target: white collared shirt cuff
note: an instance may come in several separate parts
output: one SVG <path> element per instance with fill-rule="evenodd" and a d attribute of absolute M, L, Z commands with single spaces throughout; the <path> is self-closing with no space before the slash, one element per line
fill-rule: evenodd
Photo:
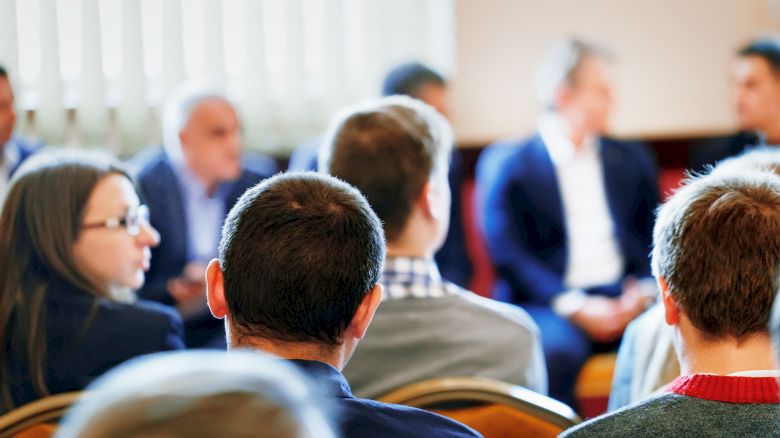
<path fill-rule="evenodd" d="M 584 290 L 580 289 L 572 289 L 564 292 L 555 297 L 552 302 L 552 310 L 558 315 L 564 318 L 568 318 L 582 308 L 585 304 L 588 298 L 588 297 Z"/>

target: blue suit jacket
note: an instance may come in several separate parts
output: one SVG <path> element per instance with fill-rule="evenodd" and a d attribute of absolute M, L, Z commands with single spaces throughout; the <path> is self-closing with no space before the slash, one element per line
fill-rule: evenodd
<path fill-rule="evenodd" d="M 12 141 L 13 147 L 15 147 L 18 153 L 19 160 L 15 164 L 13 168 L 11 169 L 10 173 L 12 176 L 15 172 L 24 161 L 36 152 L 43 146 L 42 143 L 33 143 L 26 140 L 20 136 L 13 136 Z"/>
<path fill-rule="evenodd" d="M 102 298 L 98 298 L 74 288 L 64 281 L 51 281 L 46 294 L 44 304 L 45 337 L 47 350 L 45 372 L 46 383 L 51 394 L 81 390 L 93 380 L 120 363 L 143 354 L 184 348 L 181 320 L 175 311 L 159 304 L 141 300 L 131 304 L 115 302 Z M 41 397 L 32 385 L 30 377 L 26 335 L 19 333 L 13 335 L 7 351 L 12 397 L 17 406 L 32 401 Z"/>
<path fill-rule="evenodd" d="M 437 414 L 406 406 L 387 404 L 372 400 L 356 398 L 352 395 L 349 385 L 342 374 L 330 365 L 321 362 L 301 360 L 290 360 L 321 385 L 336 401 L 335 409 L 341 435 L 346 438 L 353 437 L 424 437 L 428 438 L 445 437 L 480 437 L 479 433 L 462 424 Z"/>
<path fill-rule="evenodd" d="M 555 296 L 566 289 L 563 281 L 568 257 L 562 200 L 553 164 L 541 137 L 537 135 L 527 140 L 498 143 L 487 148 L 482 154 L 478 163 L 476 176 L 484 214 L 483 229 L 490 254 L 499 276 L 495 291 L 496 297 L 510 302 L 548 305 Z M 658 197 L 656 168 L 653 160 L 641 144 L 621 142 L 602 137 L 600 151 L 609 208 L 615 227 L 616 238 L 625 261 L 624 275 L 643 277 L 650 275 L 648 255 L 651 247 L 654 215 Z M 613 287 L 605 290 L 591 290 L 587 292 L 614 295 L 617 291 Z"/>

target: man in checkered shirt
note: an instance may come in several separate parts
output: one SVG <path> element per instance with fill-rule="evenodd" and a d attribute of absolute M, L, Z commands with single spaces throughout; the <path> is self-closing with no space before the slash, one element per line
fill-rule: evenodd
<path fill-rule="evenodd" d="M 442 279 L 433 256 L 442 244 L 448 231 L 451 196 L 447 175 L 453 135 L 447 121 L 430 106 L 408 97 L 391 96 L 345 111 L 335 122 L 320 152 L 319 169 L 349 182 L 362 192 L 383 223 L 387 241 L 387 257 L 381 282 L 386 290 L 370 329 L 344 371 L 356 395 L 368 398 L 376 398 L 407 384 L 435 377 L 473 376 L 487 377 L 525 386 L 540 393 L 547 393 L 547 376 L 537 327 L 527 313 L 518 307 L 483 298 Z"/>

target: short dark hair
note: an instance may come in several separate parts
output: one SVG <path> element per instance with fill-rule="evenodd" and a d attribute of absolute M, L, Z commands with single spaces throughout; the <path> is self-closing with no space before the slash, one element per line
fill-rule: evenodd
<path fill-rule="evenodd" d="M 383 222 L 387 239 L 393 241 L 400 235 L 407 223 L 414 202 L 420 195 L 425 184 L 435 175 L 446 176 L 452 136 L 449 126 L 445 119 L 431 107 L 421 102 L 405 96 L 393 96 L 383 98 L 345 111 L 335 122 L 321 150 L 320 170 L 335 176 L 357 187 L 366 197 L 374 210 Z"/>
<path fill-rule="evenodd" d="M 764 59 L 769 65 L 771 70 L 776 76 L 780 76 L 780 38 L 767 37 L 754 40 L 747 44 L 738 51 L 738 56 L 740 57 L 755 56 Z"/>
<path fill-rule="evenodd" d="M 385 247 L 381 224 L 365 199 L 355 188 L 330 176 L 309 172 L 277 175 L 246 191 L 231 210 L 224 224 L 219 250 L 224 279 L 225 294 L 231 317 L 231 327 L 240 344 L 241 337 L 255 337 L 284 342 L 314 342 L 335 346 L 341 344 L 343 334 L 364 297 L 378 281 L 384 261 Z"/>
<path fill-rule="evenodd" d="M 715 173 L 692 179 L 674 194 L 668 202 L 660 207 L 654 231 L 653 270 L 655 275 L 664 277 L 672 295 L 695 327 L 713 338 L 734 337 L 738 339 L 757 332 L 766 333 L 772 302 L 778 290 L 778 278 L 780 274 L 780 177 L 767 172 L 755 172 L 750 174 Z"/>
<path fill-rule="evenodd" d="M 8 76 L 7 70 L 3 67 L 5 66 L 0 65 L 0 77 L 3 77 L 7 78 Z"/>
<path fill-rule="evenodd" d="M 399 95 L 405 95 L 417 98 L 420 90 L 423 86 L 430 84 L 438 85 L 442 87 L 446 86 L 446 82 L 443 76 L 429 67 L 417 62 L 401 64 L 388 72 L 383 82 L 382 91 L 382 96 Z"/>

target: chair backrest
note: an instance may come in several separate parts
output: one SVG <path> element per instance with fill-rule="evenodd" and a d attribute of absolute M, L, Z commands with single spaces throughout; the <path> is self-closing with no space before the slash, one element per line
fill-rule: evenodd
<path fill-rule="evenodd" d="M 400 404 L 421 408 L 439 413 L 469 426 L 480 432 L 487 438 L 501 436 L 507 437 L 518 436 L 553 437 L 582 421 L 571 408 L 556 400 L 522 387 L 490 379 L 473 377 L 452 377 L 432 379 L 408 385 L 379 398 L 381 402 Z"/>
<path fill-rule="evenodd" d="M 69 392 L 46 397 L 26 404 L 0 416 L 0 438 L 12 437 L 38 437 L 51 436 L 56 428 L 56 425 L 70 406 L 82 396 L 83 392 Z"/>

